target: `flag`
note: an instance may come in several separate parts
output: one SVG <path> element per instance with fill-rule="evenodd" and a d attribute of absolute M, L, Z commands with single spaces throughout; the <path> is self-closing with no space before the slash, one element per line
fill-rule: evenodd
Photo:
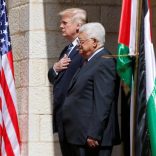
<path fill-rule="evenodd" d="M 144 34 L 145 27 L 144 23 L 145 5 L 145 1 L 143 0 L 142 3 L 142 5 L 140 11 L 142 14 L 142 16 L 140 18 L 140 32 L 139 48 L 138 67 L 137 74 L 136 72 L 138 79 L 137 77 L 136 84 L 137 87 L 136 92 L 136 109 L 135 128 L 134 126 L 135 134 L 135 142 L 136 146 L 135 153 L 136 156 L 151 156 L 150 151 L 151 151 L 150 146 L 149 138 L 149 134 L 147 122 L 147 110 L 146 93 L 146 71 L 145 52 L 145 48 L 146 42 L 144 41 L 145 37 L 145 32 Z"/>
<path fill-rule="evenodd" d="M 150 0 L 143 0 L 144 18 L 144 47 L 145 55 L 146 81 L 146 92 L 147 110 L 147 116 L 149 133 L 150 141 L 151 146 L 152 156 L 156 156 L 156 125 L 155 127 L 156 119 L 156 68 L 155 55 L 152 40 L 151 34 L 150 15 Z"/>
<path fill-rule="evenodd" d="M 150 155 L 150 147 L 151 145 L 152 156 L 156 156 L 156 127 L 154 124 L 156 121 L 156 86 L 155 88 L 156 80 L 156 68 L 154 51 L 153 46 L 151 39 L 150 16 L 150 0 L 142 0 L 141 13 L 142 15 L 139 36 L 140 36 L 139 45 L 139 52 L 138 65 L 136 70 L 133 66 L 134 61 L 131 56 L 135 56 L 136 35 L 137 27 L 137 23 L 139 19 L 137 19 L 138 13 L 137 14 L 138 9 L 138 5 L 140 1 L 134 0 L 123 0 L 121 18 L 120 24 L 119 37 L 118 41 L 119 45 L 118 52 L 117 69 L 120 76 L 125 85 L 128 87 L 131 92 L 131 103 L 130 116 L 132 116 L 130 121 L 130 129 L 132 130 L 131 135 L 131 141 L 133 137 L 132 132 L 134 133 L 135 137 L 134 145 L 130 143 L 131 147 L 135 145 L 135 150 L 133 154 L 137 156 L 145 156 Z M 137 74 L 136 84 L 133 78 L 133 70 L 138 71 L 134 74 Z M 135 106 L 132 99 L 134 94 L 136 95 L 136 101 Z M 133 89 L 135 88 L 134 83 L 136 86 L 135 94 Z M 132 155 L 132 148 L 129 153 Z M 137 109 L 134 111 L 134 107 Z M 133 113 L 137 113 L 134 116 Z M 149 136 L 150 138 L 150 144 L 149 141 Z"/>
<path fill-rule="evenodd" d="M 132 141 L 133 125 L 133 112 L 134 114 L 133 105 L 133 94 L 134 94 L 133 90 L 134 64 L 134 60 L 133 56 L 135 55 L 135 42 L 136 28 L 137 0 L 123 0 L 122 3 L 122 9 L 121 13 L 120 24 L 118 42 L 118 49 L 117 66 L 117 70 L 120 77 L 122 81 L 122 87 L 123 91 L 121 93 L 121 136 L 124 143 L 124 155 L 129 156 L 132 152 L 132 148 L 130 149 L 132 142 L 130 143 L 130 139 Z"/>
<path fill-rule="evenodd" d="M 136 22 L 136 0 L 123 0 L 122 6 L 122 10 L 121 15 L 119 32 L 118 43 L 118 53 L 117 66 L 117 70 L 122 80 L 129 89 L 131 89 L 132 82 L 133 64 L 132 56 L 135 54 L 135 40 Z"/>
<path fill-rule="evenodd" d="M 14 74 L 13 63 L 12 52 L 11 47 L 9 30 L 7 14 L 6 9 L 6 5 L 5 0 L 1 0 L 0 7 L 0 155 L 3 156 L 19 156 L 20 154 L 20 136 L 18 123 L 17 110 L 16 93 L 15 89 Z"/>

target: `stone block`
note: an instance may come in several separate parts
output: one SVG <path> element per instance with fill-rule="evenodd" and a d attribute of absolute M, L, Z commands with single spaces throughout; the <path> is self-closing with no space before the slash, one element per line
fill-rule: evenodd
<path fill-rule="evenodd" d="M 31 59 L 29 62 L 29 86 L 38 86 L 45 85 L 46 81 L 45 75 L 46 76 L 47 76 L 46 69 L 46 62 L 44 58 L 44 60 L 42 59 Z"/>
<path fill-rule="evenodd" d="M 101 21 L 103 24 L 106 30 L 106 32 L 118 32 L 119 28 L 120 17 L 121 11 L 121 7 L 119 6 L 114 7 L 112 6 L 107 7 L 103 6 L 101 9 Z"/>
<path fill-rule="evenodd" d="M 19 6 L 20 4 L 20 0 L 9 0 L 7 1 L 8 3 L 7 4 L 9 5 L 7 5 L 8 9 Z"/>
<path fill-rule="evenodd" d="M 106 39 L 105 48 L 106 48 L 113 54 L 117 54 L 118 39 L 118 33 L 106 33 Z"/>
<path fill-rule="evenodd" d="M 53 66 L 54 62 L 56 62 L 56 59 L 47 59 L 46 68 L 46 73 L 45 77 L 46 81 L 46 85 L 44 86 L 51 86 L 51 85 L 48 79 L 48 73 L 49 69 Z"/>
<path fill-rule="evenodd" d="M 91 0 L 93 1 L 87 0 L 74 0 L 74 3 L 78 3 L 80 5 L 91 5 L 89 4 L 94 5 L 120 5 L 121 4 L 121 0 L 108 0 L 110 1 L 106 0 Z"/>
<path fill-rule="evenodd" d="M 22 5 L 27 4 L 31 1 L 29 0 L 20 0 L 20 4 Z"/>
<path fill-rule="evenodd" d="M 40 141 L 42 142 L 47 141 L 48 142 L 52 142 L 53 138 L 53 134 L 52 123 L 52 115 L 40 115 Z"/>
<path fill-rule="evenodd" d="M 20 81 L 20 63 L 18 62 L 14 62 L 14 70 L 15 80 L 15 84 L 16 88 L 20 87 L 21 86 Z"/>
<path fill-rule="evenodd" d="M 14 62 L 15 68 L 15 81 L 17 89 L 19 87 L 27 87 L 29 83 L 28 77 L 29 79 L 28 74 L 29 74 L 28 71 L 29 68 L 28 67 L 29 63 L 28 65 L 28 60 L 24 60 L 19 62 Z"/>
<path fill-rule="evenodd" d="M 153 32 L 152 38 L 153 36 L 152 40 L 155 48 L 155 53 L 156 51 L 156 34 L 155 36 L 156 32 L 156 26 L 154 27 L 153 27 L 152 31 L 153 29 L 152 33 Z"/>
<path fill-rule="evenodd" d="M 44 155 L 49 156 L 54 156 L 54 150 L 53 143 L 49 143 L 45 142 L 45 143 L 34 142 L 30 142 L 29 145 L 29 149 L 28 156 L 46 156 Z"/>
<path fill-rule="evenodd" d="M 28 58 L 29 54 L 29 38 L 28 33 L 19 33 L 21 34 L 12 35 L 11 37 L 12 45 L 13 57 L 14 61 L 17 61 Z"/>
<path fill-rule="evenodd" d="M 156 26 L 156 6 L 154 7 L 153 7 L 151 12 L 152 14 L 151 18 L 152 16 L 152 25 L 155 26 Z"/>
<path fill-rule="evenodd" d="M 14 62 L 15 68 L 15 83 L 17 88 L 20 87 L 27 87 L 29 82 L 28 78 L 30 77 L 28 77 L 29 71 L 28 64 L 28 60 L 23 60 L 19 62 Z"/>
<path fill-rule="evenodd" d="M 33 31 L 35 32 L 30 32 L 30 39 L 29 37 L 30 41 L 29 39 L 30 43 L 29 41 L 30 45 L 29 43 L 30 49 L 30 53 L 29 51 L 30 58 L 47 58 L 47 44 L 46 33 L 43 31 Z"/>
<path fill-rule="evenodd" d="M 36 30 L 40 29 L 44 30 L 45 28 L 45 14 L 44 5 L 41 3 L 42 4 L 38 3 L 31 3 L 30 6 L 29 18 L 29 22 L 30 26 L 29 25 L 30 30 L 34 30 L 38 29 Z"/>
<path fill-rule="evenodd" d="M 52 110 L 51 100 L 51 96 L 49 87 L 30 87 L 29 90 L 29 113 L 36 114 L 51 114 Z"/>
<path fill-rule="evenodd" d="M 28 115 L 24 114 L 25 115 L 19 115 L 19 125 L 20 129 L 21 141 L 22 143 L 27 142 L 28 142 Z"/>
<path fill-rule="evenodd" d="M 47 3 L 48 1 L 49 5 L 51 3 L 55 4 L 53 3 L 57 4 L 60 0 L 31 0 L 31 3 Z"/>
<path fill-rule="evenodd" d="M 31 10 L 32 8 L 31 9 L 29 4 L 27 4 L 25 5 L 20 6 L 20 14 L 19 12 L 20 16 L 20 25 L 19 26 L 20 32 L 23 32 L 28 31 L 30 26 L 29 27 L 30 20 L 30 16 L 31 16 L 30 12 L 30 8 Z"/>
<path fill-rule="evenodd" d="M 49 58 L 56 57 L 60 54 L 61 50 L 65 47 L 63 45 L 65 41 L 61 38 L 60 34 L 56 32 L 47 32 L 47 33 L 43 31 L 37 31 L 33 32 L 30 32 L 30 52 L 29 54 L 30 58 Z"/>
<path fill-rule="evenodd" d="M 152 0 L 152 4 L 151 2 L 152 6 L 156 6 L 156 1 L 154 0 Z"/>
<path fill-rule="evenodd" d="M 24 88 L 17 88 L 16 90 L 17 94 L 17 98 L 18 110 L 19 114 L 28 114 L 28 96 L 29 98 L 28 88 L 26 87 Z"/>
<path fill-rule="evenodd" d="M 21 149 L 21 156 L 28 156 L 28 143 L 26 143 L 22 142 Z"/>
<path fill-rule="evenodd" d="M 89 22 L 100 22 L 100 18 L 101 12 L 100 6 L 94 6 L 96 5 L 92 6 L 94 5 L 88 5 L 90 6 L 87 5 L 85 6 L 82 7 L 82 8 L 87 11 L 88 21 Z"/>
<path fill-rule="evenodd" d="M 60 22 L 59 23 L 60 18 L 58 14 L 60 11 L 64 9 L 61 5 L 54 4 L 50 3 L 52 4 L 47 3 L 45 6 L 45 23 L 46 29 L 51 30 L 57 30 L 57 31 L 59 30 L 59 26 Z"/>
<path fill-rule="evenodd" d="M 29 114 L 29 142 L 35 141 L 39 142 L 40 134 L 40 127 L 39 129 L 40 120 L 39 115 L 33 114 Z"/>
<path fill-rule="evenodd" d="M 50 33 L 46 33 L 46 36 L 47 40 L 46 38 L 47 44 L 47 58 L 57 58 L 60 54 L 64 48 L 68 43 L 66 39 L 64 39 L 61 35 L 61 33 L 57 32 L 48 32 Z"/>
<path fill-rule="evenodd" d="M 19 26 L 20 24 L 19 15 L 20 17 L 19 12 L 19 8 L 14 8 L 9 10 L 9 12 L 8 16 L 9 14 L 8 18 L 10 30 L 10 34 L 18 33 L 19 31 Z"/>
<path fill-rule="evenodd" d="M 21 68 L 20 73 L 20 81 L 21 87 L 27 87 L 29 83 L 28 74 L 29 76 L 29 63 L 27 59 L 26 60 L 22 60 L 20 63 L 20 70 Z"/>

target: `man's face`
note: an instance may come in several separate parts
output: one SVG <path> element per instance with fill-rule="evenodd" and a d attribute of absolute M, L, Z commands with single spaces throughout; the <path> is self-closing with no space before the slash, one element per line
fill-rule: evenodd
<path fill-rule="evenodd" d="M 77 37 L 79 28 L 79 24 L 73 21 L 71 15 L 65 15 L 61 17 L 60 23 L 60 27 L 62 34 L 62 36 L 66 38 L 71 41 L 72 41 Z"/>
<path fill-rule="evenodd" d="M 90 38 L 88 38 L 88 35 L 86 33 L 82 32 L 81 34 L 80 32 L 78 36 L 79 40 L 79 52 L 84 58 L 88 59 L 94 52 L 96 47 L 96 43 L 95 43 L 94 39 Z"/>

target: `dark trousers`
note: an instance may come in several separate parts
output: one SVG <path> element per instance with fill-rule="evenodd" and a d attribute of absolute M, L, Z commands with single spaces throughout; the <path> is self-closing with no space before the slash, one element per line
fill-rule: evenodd
<path fill-rule="evenodd" d="M 68 149 L 68 156 L 111 156 L 112 150 L 112 146 L 104 147 L 93 149 L 89 148 L 85 146 L 81 146 L 69 144 L 67 151 Z"/>
<path fill-rule="evenodd" d="M 65 141 L 61 141 L 60 144 L 62 155 L 63 156 L 76 156 L 75 153 L 76 152 L 78 151 L 74 149 L 76 148 L 75 147 Z"/>

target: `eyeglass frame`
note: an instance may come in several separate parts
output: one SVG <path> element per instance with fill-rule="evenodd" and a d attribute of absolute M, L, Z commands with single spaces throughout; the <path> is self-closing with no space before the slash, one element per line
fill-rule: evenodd
<path fill-rule="evenodd" d="M 78 45 L 81 45 L 86 44 L 84 43 L 91 39 L 95 41 L 97 41 L 97 39 L 93 38 L 89 38 L 84 40 L 80 40 L 78 37 Z"/>

